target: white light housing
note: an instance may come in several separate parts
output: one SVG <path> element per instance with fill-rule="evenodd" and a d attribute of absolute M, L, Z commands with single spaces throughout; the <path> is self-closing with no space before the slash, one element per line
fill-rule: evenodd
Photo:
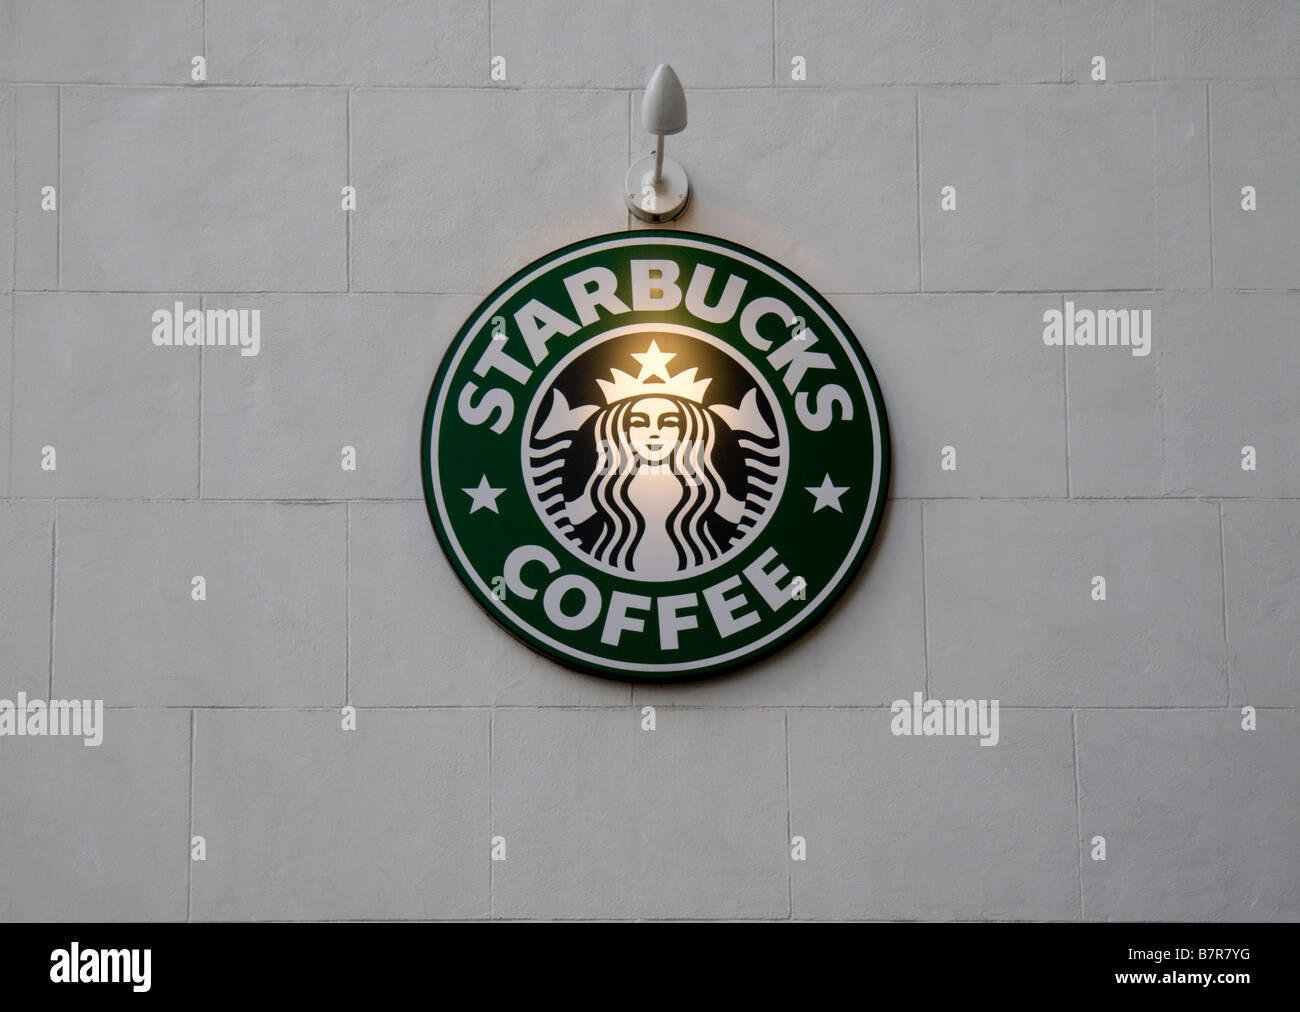
<path fill-rule="evenodd" d="M 658 223 L 675 220 L 685 211 L 691 197 L 691 184 L 681 164 L 664 156 L 664 136 L 683 131 L 687 124 L 686 98 L 681 83 L 671 66 L 665 63 L 657 67 L 647 84 L 642 103 L 642 121 L 644 129 L 657 137 L 656 150 L 634 161 L 628 172 L 625 183 L 625 201 L 632 214 L 644 221 Z"/>
<path fill-rule="evenodd" d="M 666 63 L 659 65 L 653 73 L 645 89 L 642 105 L 642 123 L 646 132 L 657 135 L 668 135 L 681 132 L 687 125 L 686 98 L 680 81 L 672 67 Z"/>

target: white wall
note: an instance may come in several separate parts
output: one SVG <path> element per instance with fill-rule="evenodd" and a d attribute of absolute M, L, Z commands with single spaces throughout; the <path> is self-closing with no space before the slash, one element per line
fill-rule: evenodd
<path fill-rule="evenodd" d="M 0 1 L 0 220 L 14 224 L 0 245 L 0 298 L 0 694 L 104 699 L 105 742 L 0 737 L 0 916 L 12 919 L 703 917 L 707 918 L 1300 919 L 1300 350 L 1295 323 L 1300 306 L 1300 5 L 1291 2 L 976 0 L 897 2 L 480 0 L 436 4 L 231 0 Z M 477 299 L 538 254 L 589 234 L 629 227 L 619 194 L 630 156 L 649 146 L 636 118 L 640 87 L 659 60 L 672 61 L 689 91 L 691 126 L 668 147 L 692 172 L 696 201 L 679 226 L 744 242 L 783 261 L 826 293 L 855 329 L 881 379 L 895 437 L 893 500 L 869 566 L 827 621 L 793 647 L 743 673 L 685 688 L 632 687 L 569 672 L 521 648 L 480 613 L 442 560 L 420 499 L 417 429 L 439 355 Z M 152 346 L 150 314 L 174 303 L 262 310 L 262 354 Z M 889 702 L 912 694 L 1001 700 L 1000 741 L 891 735 Z M 1044 345 L 1042 314 L 1068 299 L 1085 309 L 1152 309 L 1152 352 Z M 339 468 L 342 446 L 358 448 L 358 470 Z M 507 861 L 489 861 L 491 837 L 506 838 Z M 207 82 L 191 81 L 192 56 L 206 56 Z M 207 601 L 190 600 L 193 575 L 206 576 Z M 206 861 L 189 860 L 193 835 L 206 838 Z M 807 839 L 807 861 L 789 859 L 794 835 Z M 640 730 L 646 704 L 657 706 L 657 731 Z M 339 727 L 347 703 L 358 708 L 356 732 Z M 1258 211 L 1242 210 L 1242 186 L 1256 187 Z M 348 182 L 357 188 L 357 211 L 339 209 Z M 956 449 L 957 470 L 940 470 L 941 447 Z"/>

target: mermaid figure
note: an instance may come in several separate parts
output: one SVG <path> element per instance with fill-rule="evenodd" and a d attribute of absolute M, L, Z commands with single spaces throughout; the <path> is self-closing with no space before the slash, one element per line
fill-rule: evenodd
<path fill-rule="evenodd" d="M 743 533 L 756 520 L 755 499 L 734 497 L 714 462 L 719 423 L 747 419 L 749 428 L 768 438 L 774 436 L 757 411 L 753 390 L 739 409 L 703 403 L 710 378 L 696 380 L 696 367 L 670 375 L 666 364 L 676 353 L 662 352 L 653 340 L 646 352 L 632 355 L 642 364 L 638 377 L 614 368 L 611 380 L 597 379 L 606 404 L 570 409 L 557 389 L 553 395 L 552 413 L 538 431 L 542 439 L 560 429 L 575 428 L 594 414 L 592 430 L 597 463 L 577 498 L 562 503 L 548 498 L 548 513 L 564 532 L 600 517 L 599 532 L 586 550 L 595 560 L 643 579 L 664 580 L 717 559 L 730 547 L 734 537 L 720 535 L 712 518 L 724 520 L 726 529 Z M 755 488 L 759 490 L 772 482 L 760 474 Z M 756 452 L 772 454 L 755 444 Z"/>

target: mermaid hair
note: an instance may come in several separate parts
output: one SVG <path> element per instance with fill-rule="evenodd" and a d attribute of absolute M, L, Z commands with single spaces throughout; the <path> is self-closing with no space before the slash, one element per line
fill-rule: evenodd
<path fill-rule="evenodd" d="M 727 486 L 711 459 L 716 445 L 716 427 L 709 412 L 694 402 L 669 396 L 681 418 L 681 437 L 672 450 L 669 468 L 682 486 L 682 495 L 667 519 L 667 535 L 677 554 L 678 570 L 718 558 L 726 546 L 720 546 L 706 523 Z M 631 571 L 634 554 L 646 530 L 645 520 L 630 499 L 629 488 L 642 463 L 630 443 L 628 417 L 639 398 L 620 401 L 601 409 L 594 421 L 593 436 L 596 442 L 597 465 L 584 491 L 605 522 L 592 547 L 591 554 L 607 565 Z"/>

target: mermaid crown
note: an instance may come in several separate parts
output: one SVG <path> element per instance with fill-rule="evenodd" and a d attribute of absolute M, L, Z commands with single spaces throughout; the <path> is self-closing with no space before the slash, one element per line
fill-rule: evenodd
<path fill-rule="evenodd" d="M 626 399 L 657 396 L 674 397 L 702 404 L 704 394 L 711 381 L 710 377 L 696 380 L 697 367 L 692 367 L 672 375 L 668 373 L 667 364 L 677 353 L 661 351 L 653 339 L 645 352 L 631 355 L 641 365 L 637 377 L 617 368 L 611 368 L 612 380 L 596 378 L 607 405 Z"/>

